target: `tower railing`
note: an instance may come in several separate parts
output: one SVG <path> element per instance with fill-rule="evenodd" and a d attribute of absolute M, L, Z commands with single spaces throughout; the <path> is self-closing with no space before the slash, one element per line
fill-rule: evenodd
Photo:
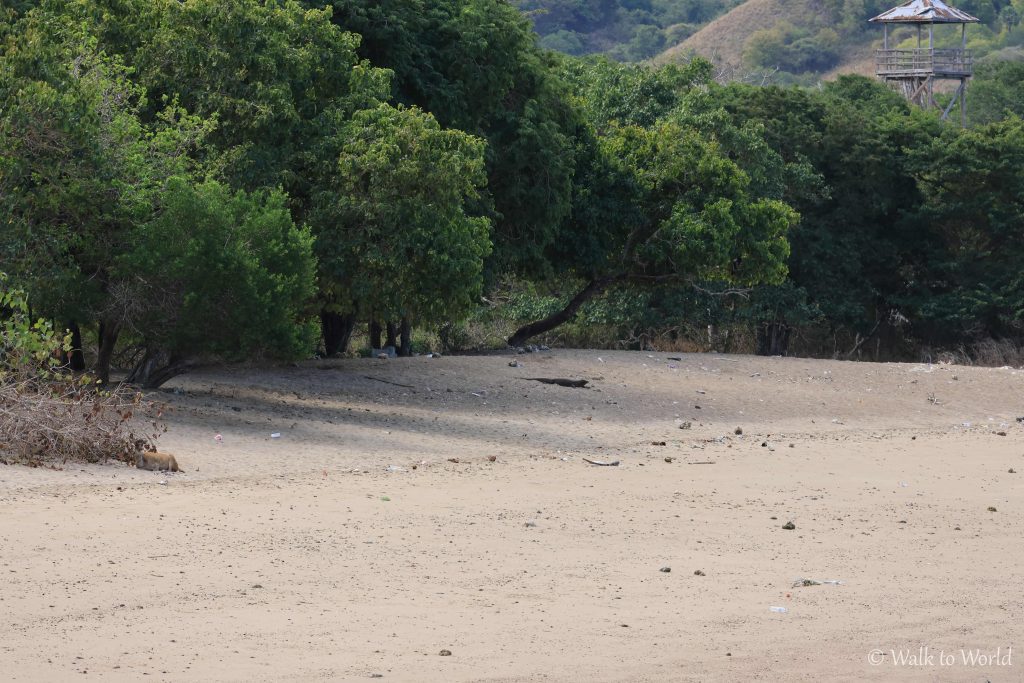
<path fill-rule="evenodd" d="M 973 63 L 973 55 L 971 50 L 952 48 L 915 48 L 911 49 L 881 49 L 876 51 L 876 74 L 880 76 L 937 75 L 948 75 L 958 77 L 967 77 L 972 75 Z"/>

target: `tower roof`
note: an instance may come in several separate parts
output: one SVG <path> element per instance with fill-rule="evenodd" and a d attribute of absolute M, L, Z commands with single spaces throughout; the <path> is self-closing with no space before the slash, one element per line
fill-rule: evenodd
<path fill-rule="evenodd" d="M 886 23 L 921 23 L 925 24 L 944 23 L 977 23 L 979 19 L 961 10 L 951 7 L 941 0 L 910 0 L 910 1 L 889 10 L 870 19 L 869 22 Z"/>

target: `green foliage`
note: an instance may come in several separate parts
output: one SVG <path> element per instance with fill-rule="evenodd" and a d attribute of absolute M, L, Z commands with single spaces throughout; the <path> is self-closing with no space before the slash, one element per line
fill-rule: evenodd
<path fill-rule="evenodd" d="M 152 124 L 144 125 L 137 114 L 146 99 L 121 62 L 97 51 L 93 41 L 55 16 L 36 14 L 21 22 L 17 38 L 8 42 L 0 62 L 0 223 L 7 227 L 0 234 L 0 254 L 15 280 L 27 290 L 35 306 L 50 315 L 67 320 L 101 317 L 106 309 L 108 273 L 116 254 L 124 248 L 128 234 L 139 221 L 146 220 L 163 179 L 173 173 L 190 173 L 194 168 L 188 156 L 210 128 L 205 122 L 187 115 L 172 104 L 161 109 Z"/>
<path fill-rule="evenodd" d="M 215 118 L 219 123 L 207 141 L 221 157 L 218 162 L 231 185 L 247 189 L 283 186 L 299 204 L 310 194 L 309 179 L 316 176 L 322 158 L 310 157 L 317 138 L 359 109 L 374 105 L 388 96 L 389 74 L 358 59 L 355 51 L 360 37 L 342 31 L 331 20 L 331 10 L 305 10 L 300 3 L 292 1 L 266 3 L 254 0 L 225 3 L 218 0 L 160 0 L 144 11 L 153 18 L 141 26 L 136 48 L 126 57 L 155 103 L 171 97 L 195 115 Z"/>
<path fill-rule="evenodd" d="M 62 336 L 55 331 L 51 322 L 41 319 L 32 321 L 25 291 L 11 288 L 8 284 L 8 276 L 0 271 L 0 384 L 16 381 L 30 377 L 43 376 L 58 365 L 60 354 L 70 348 L 70 335 Z"/>
<path fill-rule="evenodd" d="M 484 142 L 459 131 L 442 129 L 432 116 L 416 109 L 399 109 L 382 104 L 375 109 L 359 112 L 340 134 L 344 140 L 338 163 L 336 180 L 319 196 L 315 219 L 323 289 L 331 294 L 330 304 L 339 311 L 377 319 L 408 317 L 415 320 L 436 320 L 463 316 L 479 298 L 482 287 L 483 261 L 490 251 L 488 218 L 473 215 L 470 207 L 485 183 Z"/>
<path fill-rule="evenodd" d="M 694 26 L 707 23 L 737 4 L 732 0 L 601 0 L 597 2 L 578 0 L 516 0 L 514 4 L 526 13 L 531 19 L 544 47 L 575 55 L 601 53 L 625 61 L 639 61 L 652 57 L 666 47 L 676 44 L 694 31 Z"/>
<path fill-rule="evenodd" d="M 1024 256 L 1024 246 L 1020 239 L 1020 222 L 1024 212 L 1024 121 L 1015 117 L 963 132 L 950 130 L 910 152 L 909 163 L 925 196 L 917 217 L 923 232 L 919 252 L 907 267 L 907 276 L 913 286 L 908 291 L 906 303 L 915 315 L 933 324 L 930 334 L 945 342 L 965 335 L 998 337 L 1019 334 L 1024 327 L 1024 285 L 1020 265 Z"/>
<path fill-rule="evenodd" d="M 838 62 L 840 41 L 839 35 L 832 28 L 823 28 L 812 34 L 810 30 L 796 27 L 787 22 L 779 22 L 774 27 L 754 32 L 747 41 L 744 48 L 744 58 L 751 66 L 763 68 L 776 68 L 790 73 L 819 72 L 827 70 Z"/>
<path fill-rule="evenodd" d="M 118 259 L 116 273 L 119 296 L 128 301 L 130 328 L 149 352 L 162 351 L 173 357 L 208 355 L 234 360 L 265 354 L 286 358 L 300 357 L 312 349 L 315 330 L 309 323 L 306 305 L 314 294 L 315 268 L 310 231 L 294 226 L 282 192 L 258 193 L 233 192 L 213 180 L 193 186 L 184 178 L 171 178 L 167 183 L 156 218 L 137 229 L 131 248 Z"/>
<path fill-rule="evenodd" d="M 971 81 L 969 91 L 969 120 L 972 125 L 987 125 L 1003 119 L 1008 115 L 1024 116 L 1024 62 L 1014 61 L 981 62 L 975 69 L 975 76 Z"/>
<path fill-rule="evenodd" d="M 457 128 L 487 141 L 487 187 L 478 203 L 478 210 L 492 217 L 494 250 L 488 269 L 492 275 L 509 269 L 535 273 L 549 270 L 542 252 L 557 239 L 560 228 L 569 211 L 574 163 L 574 140 L 581 122 L 565 101 L 560 85 L 551 73 L 557 62 L 536 47 L 536 37 L 521 14 L 501 0 L 469 0 L 417 1 L 334 0 L 334 21 L 363 35 L 359 53 L 373 63 L 394 71 L 393 94 L 398 103 L 416 106 L 432 114 L 443 127 Z"/>

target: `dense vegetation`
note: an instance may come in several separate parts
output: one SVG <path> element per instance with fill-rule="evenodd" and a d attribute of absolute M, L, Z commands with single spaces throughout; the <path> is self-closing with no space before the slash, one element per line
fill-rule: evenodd
<path fill-rule="evenodd" d="M 515 4 L 531 17 L 544 47 L 577 56 L 601 52 L 620 60 L 637 61 L 652 57 L 665 48 L 680 42 L 706 23 L 740 3 L 734 0 L 517 0 Z"/>
<path fill-rule="evenodd" d="M 435 333 L 449 349 L 470 346 L 481 325 L 503 330 L 514 346 L 545 333 L 602 345 L 629 338 L 642 345 L 654 337 L 701 344 L 710 325 L 712 346 L 778 353 L 852 354 L 870 347 L 878 355 L 913 355 L 922 347 L 954 349 L 992 340 L 1020 344 L 1024 303 L 1019 227 L 1024 197 L 1024 134 L 1019 97 L 998 87 L 1022 79 L 1017 65 L 980 70 L 974 128 L 964 132 L 910 106 L 875 82 L 852 76 L 817 89 L 715 85 L 707 61 L 654 69 L 597 58 L 581 60 L 544 51 L 520 11 L 500 0 L 335 0 L 330 5 L 292 0 L 28 0 L 6 9 L 0 27 L 0 268 L 27 297 L 33 314 L 69 331 L 67 361 L 75 369 L 91 368 L 104 383 L 120 367 L 138 384 L 155 387 L 202 359 L 292 358 L 346 352 L 357 324 L 369 325 L 368 346 L 413 352 L 414 334 Z"/>

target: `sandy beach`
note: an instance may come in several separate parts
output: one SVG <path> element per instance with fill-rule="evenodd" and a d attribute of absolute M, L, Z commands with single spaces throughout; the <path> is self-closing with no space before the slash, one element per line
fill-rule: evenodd
<path fill-rule="evenodd" d="M 721 355 L 561 350 L 515 357 L 507 354 L 439 358 L 319 360 L 281 367 L 207 368 L 174 380 L 150 397 L 170 406 L 160 450 L 175 455 L 184 473 L 143 472 L 119 463 L 41 468 L 0 466 L 1 679 L 16 681 L 355 681 L 377 678 L 387 681 L 1015 681 L 1024 679 L 1024 423 L 1024 370 L 943 365 L 881 364 Z M 589 388 L 570 388 L 533 381 L 535 377 L 588 379 Z"/>

